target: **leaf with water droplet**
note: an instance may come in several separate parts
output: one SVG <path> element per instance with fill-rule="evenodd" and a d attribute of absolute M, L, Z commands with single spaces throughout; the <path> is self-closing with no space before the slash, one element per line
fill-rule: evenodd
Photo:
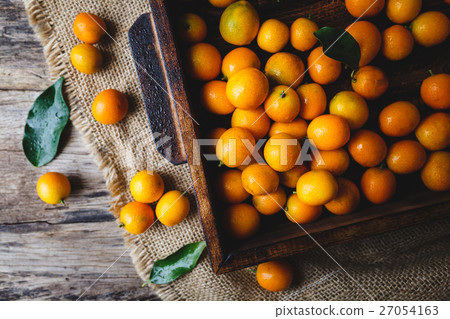
<path fill-rule="evenodd" d="M 56 156 L 61 134 L 69 119 L 69 109 L 64 100 L 62 93 L 62 88 L 64 79 L 61 77 L 51 86 L 44 91 L 35 101 L 28 114 L 22 144 L 25 155 L 30 162 L 36 167 L 40 167 L 50 162 Z"/>

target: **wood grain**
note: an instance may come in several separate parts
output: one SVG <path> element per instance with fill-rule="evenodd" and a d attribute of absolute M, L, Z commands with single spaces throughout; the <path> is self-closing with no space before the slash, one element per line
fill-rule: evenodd
<path fill-rule="evenodd" d="M 33 167 L 26 159 L 21 148 L 23 129 L 28 110 L 40 92 L 51 84 L 41 46 L 29 26 L 22 2 L 18 0 L 0 0 L 0 159 L 0 268 L 0 300 L 36 299 L 43 300 L 76 300 L 125 250 L 121 230 L 108 210 L 110 198 L 101 172 L 93 161 L 80 134 L 70 126 L 63 133 L 63 149 L 49 165 L 39 169 Z M 84 296 L 82 300 L 153 300 L 158 298 L 148 288 L 141 288 L 142 281 L 137 275 L 127 252 Z M 46 205 L 38 199 L 35 189 L 36 180 L 46 171 L 59 171 L 68 175 L 74 190 L 65 207 Z"/>
<path fill-rule="evenodd" d="M 250 265 L 267 261 L 271 259 L 290 256 L 318 248 L 317 242 L 323 247 L 339 244 L 413 225 L 449 217 L 450 201 L 441 202 L 442 198 L 435 198 L 439 203 L 422 201 L 423 207 L 413 208 L 402 210 L 398 213 L 385 209 L 384 211 L 372 209 L 373 218 L 362 216 L 365 212 L 358 212 L 352 215 L 348 215 L 343 220 L 338 218 L 343 216 L 333 216 L 308 225 L 302 225 L 303 229 L 294 224 L 290 224 L 277 227 L 269 234 L 257 237 L 237 247 L 229 254 L 217 273 L 224 273 L 248 267 Z M 397 209 L 402 208 L 399 203 L 390 203 Z M 315 241 L 312 240 L 306 232 L 312 236 Z"/>
<path fill-rule="evenodd" d="M 199 138 L 210 129 L 223 125 L 229 127 L 228 117 L 218 118 L 199 109 L 198 93 L 202 84 L 186 77 L 183 82 L 182 66 L 180 57 L 186 48 L 173 35 L 174 25 L 180 15 L 185 12 L 195 12 L 204 17 L 208 25 L 208 35 L 206 42 L 212 43 L 224 54 L 235 47 L 225 43 L 221 38 L 216 25 L 222 11 L 206 6 L 196 6 L 188 3 L 182 6 L 169 1 L 150 0 L 151 8 L 151 26 L 147 26 L 147 32 L 155 34 L 154 39 L 164 39 L 155 46 L 159 60 L 164 61 L 166 68 L 163 77 L 172 99 L 179 102 L 171 108 L 177 110 L 180 131 L 182 135 L 198 201 L 198 206 L 213 268 L 216 273 L 223 273 L 247 267 L 272 258 L 287 256 L 314 248 L 316 244 L 296 225 L 279 216 L 264 217 L 259 234 L 243 242 L 231 242 L 222 235 L 219 217 L 222 209 L 214 195 L 209 192 L 211 181 L 217 173 L 217 163 L 193 162 L 201 156 L 195 140 Z M 363 200 L 357 212 L 348 216 L 332 216 L 328 213 L 319 221 L 307 226 L 307 231 L 325 245 L 339 243 L 439 218 L 448 218 L 450 211 L 449 192 L 437 194 L 427 191 L 420 181 L 420 177 L 415 174 L 406 177 L 397 176 L 399 188 L 396 198 L 388 204 L 375 206 Z M 422 115 L 429 113 L 426 106 L 422 106 L 418 94 L 418 89 L 422 80 L 427 76 L 427 70 L 432 69 L 436 72 L 447 71 L 450 65 L 449 41 L 431 49 L 416 46 L 413 54 L 404 61 L 393 63 L 386 60 L 380 54 L 374 62 L 375 65 L 382 65 L 390 80 L 390 88 L 385 96 L 369 104 L 371 111 L 371 119 L 368 123 L 368 128 L 378 130 L 377 120 L 380 107 L 402 99 L 411 100 L 425 110 Z M 344 28 L 355 20 L 348 14 L 343 1 L 325 0 L 318 1 L 306 0 L 301 1 L 285 0 L 277 2 L 266 0 L 252 1 L 264 21 L 267 17 L 278 18 L 289 25 L 298 17 L 311 15 L 320 26 L 330 26 Z M 345 70 L 337 82 L 326 87 L 329 100 L 336 92 L 350 89 L 350 70 Z M 344 176 L 358 183 L 364 170 L 356 164 Z M 449 9 L 441 1 L 431 0 L 424 3 L 424 11 Z M 392 24 L 382 13 L 374 21 L 381 30 Z M 269 55 L 258 48 L 253 42 L 250 46 L 258 55 L 264 64 Z M 300 55 L 305 62 L 308 53 L 300 53 L 288 45 L 284 50 Z M 157 64 L 155 57 L 147 57 L 143 64 Z M 195 125 L 198 120 L 202 126 Z M 387 138 L 389 144 L 394 140 Z M 306 82 L 310 80 L 306 75 Z"/>
<path fill-rule="evenodd" d="M 166 1 L 150 0 L 151 12 L 150 17 L 152 28 L 150 31 L 155 33 L 155 39 L 164 39 L 157 44 L 160 51 L 160 58 L 166 64 L 165 81 L 170 89 L 171 99 L 178 102 L 172 105 L 178 115 L 179 127 L 182 137 L 189 165 L 195 191 L 198 211 L 201 219 L 210 258 L 213 270 L 217 272 L 226 255 L 223 250 L 223 246 L 220 241 L 220 235 L 217 230 L 220 225 L 218 225 L 215 214 L 210 213 L 214 211 L 213 202 L 211 198 L 204 166 L 205 162 L 200 153 L 200 148 L 197 143 L 197 139 L 200 138 L 199 126 L 193 108 L 193 104 L 189 102 L 188 97 L 187 89 L 180 66 L 181 60 L 177 53 L 169 12 Z M 148 64 L 156 61 L 147 61 Z"/>
<path fill-rule="evenodd" d="M 42 48 L 39 44 L 31 28 L 29 27 L 26 14 L 21 1 L 15 0 L 12 1 L 0 0 L 0 46 L 0 89 L 27 90 L 44 90 L 50 83 L 47 73 L 47 66 L 43 57 Z"/>
<path fill-rule="evenodd" d="M 151 24 L 150 15 L 147 13 L 138 18 L 129 31 L 129 42 L 140 84 L 150 126 L 156 143 L 156 147 L 159 153 L 172 163 L 176 165 L 187 163 L 186 153 L 179 128 L 175 104 L 179 102 L 173 98 L 172 88 L 167 81 L 167 69 L 171 67 L 160 53 L 160 41 Z M 162 143 L 161 136 L 165 138 L 170 138 L 169 143 Z M 153 61 L 153 63 L 146 63 L 149 61 Z"/>

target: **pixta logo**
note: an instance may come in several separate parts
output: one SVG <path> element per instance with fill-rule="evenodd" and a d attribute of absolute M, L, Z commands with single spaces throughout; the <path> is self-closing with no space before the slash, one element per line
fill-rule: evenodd
<path fill-rule="evenodd" d="M 272 151 L 276 153 L 280 165 L 287 165 L 294 154 L 295 158 L 295 165 L 300 165 L 306 162 L 312 161 L 313 157 L 319 162 L 323 162 L 322 158 L 319 151 L 316 147 L 313 141 L 309 139 L 305 139 L 298 153 L 296 146 L 300 143 L 297 139 L 293 138 L 287 139 L 260 139 L 255 144 L 251 141 L 247 139 L 229 139 L 225 142 L 217 139 L 197 139 L 193 140 L 193 147 L 194 153 L 192 165 L 199 165 L 203 156 L 206 161 L 220 161 L 216 154 L 226 154 L 228 165 L 233 166 L 247 165 L 251 163 L 267 164 L 262 155 L 265 146 L 269 145 Z"/>

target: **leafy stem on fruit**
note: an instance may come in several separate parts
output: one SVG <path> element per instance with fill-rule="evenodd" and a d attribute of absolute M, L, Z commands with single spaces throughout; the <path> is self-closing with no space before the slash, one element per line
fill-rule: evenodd
<path fill-rule="evenodd" d="M 286 97 L 286 92 L 283 90 L 282 89 L 280 96 L 282 98 Z"/>
<path fill-rule="evenodd" d="M 61 199 L 60 202 L 63 206 L 66 206 L 64 199 Z"/>
<path fill-rule="evenodd" d="M 431 69 L 427 71 L 429 72 L 431 76 L 435 75 L 433 71 Z"/>
<path fill-rule="evenodd" d="M 121 228 L 125 227 L 125 224 L 123 222 L 119 224 L 118 227 Z"/>
<path fill-rule="evenodd" d="M 222 167 L 224 165 L 223 161 L 220 161 L 218 165 L 218 167 Z"/>
<path fill-rule="evenodd" d="M 358 69 L 354 69 L 353 71 L 352 69 L 351 78 L 353 83 L 356 83 L 357 81 L 356 77 L 355 76 L 356 72 L 357 74 Z"/>
<path fill-rule="evenodd" d="M 328 27 L 324 27 L 314 32 L 314 35 L 322 45 L 323 49 L 323 54 L 331 58 L 349 66 L 353 69 L 358 69 L 361 56 L 361 52 L 359 44 L 349 32 L 344 29 Z"/>

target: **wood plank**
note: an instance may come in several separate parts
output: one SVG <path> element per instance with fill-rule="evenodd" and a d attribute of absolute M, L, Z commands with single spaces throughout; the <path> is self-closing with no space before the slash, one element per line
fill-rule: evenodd
<path fill-rule="evenodd" d="M 119 229 L 112 213 L 108 211 L 110 198 L 101 172 L 93 161 L 80 134 L 75 129 L 69 129 L 64 138 L 64 152 L 60 153 L 55 160 L 43 168 L 37 169 L 28 163 L 21 148 L 22 132 L 28 109 L 39 92 L 21 91 L 0 91 L 0 157 L 8 160 L 0 162 L 0 181 L 5 186 L 0 188 L 0 287 L 0 300 L 23 299 L 53 299 L 74 300 L 116 259 L 125 251 L 122 234 L 123 230 Z M 108 273 L 86 293 L 85 299 L 111 300 L 116 299 L 156 299 L 148 288 L 140 288 L 142 281 L 137 275 L 127 252 Z M 59 171 L 67 174 L 71 180 L 73 191 L 65 206 L 51 206 L 40 201 L 35 191 L 35 184 L 40 175 L 48 171 Z"/>
<path fill-rule="evenodd" d="M 156 143 L 156 150 L 174 165 L 184 164 L 187 162 L 185 150 L 180 131 L 177 124 L 178 120 L 174 105 L 177 101 L 172 98 L 171 94 L 165 94 L 165 92 L 172 92 L 172 87 L 166 82 L 167 70 L 170 66 L 162 62 L 163 57 L 159 55 L 159 38 L 152 32 L 152 28 L 150 22 L 150 14 L 146 13 L 139 17 L 130 29 L 128 34 L 129 38 L 129 42 L 139 79 L 143 98 L 151 130 L 156 142 L 162 136 L 166 138 L 170 138 L 170 143 Z M 152 60 L 152 64 L 147 62 Z"/>
<path fill-rule="evenodd" d="M 168 1 L 150 0 L 151 10 L 150 19 L 153 30 L 147 30 L 147 32 L 154 32 L 155 38 L 158 42 L 155 47 L 160 50 L 161 59 L 165 62 L 167 66 L 164 73 L 165 81 L 172 101 L 177 101 L 177 103 L 172 103 L 172 108 L 178 116 L 179 126 L 183 140 L 192 180 L 196 195 L 198 211 L 200 215 L 213 271 L 217 272 L 220 264 L 225 257 L 222 250 L 217 232 L 217 222 L 214 214 L 211 214 L 213 208 L 204 167 L 204 160 L 200 153 L 200 149 L 196 141 L 200 137 L 199 128 L 193 110 L 193 104 L 188 102 L 187 90 L 180 66 L 181 64 L 178 56 L 174 38 L 171 31 L 172 27 L 169 19 L 168 6 Z M 152 61 L 145 60 L 144 64 L 151 64 Z M 199 161 L 200 157 L 203 161 Z"/>
<path fill-rule="evenodd" d="M 8 89 L 21 90 L 42 90 L 49 86 L 51 82 L 48 77 L 48 70 L 43 54 L 43 50 L 37 38 L 28 23 L 28 19 L 21 0 L 0 0 L 0 90 Z"/>
<path fill-rule="evenodd" d="M 47 67 L 40 44 L 29 25 L 21 0 L 0 0 L 0 159 L 0 212 L 0 300 L 34 299 L 45 300 L 76 300 L 126 249 L 122 238 L 123 230 L 119 229 L 113 215 L 108 211 L 110 198 L 102 173 L 94 162 L 79 132 L 69 125 L 63 134 L 62 150 L 51 163 L 40 169 L 34 168 L 24 157 L 21 145 L 24 125 L 28 111 L 36 97 L 53 82 L 48 77 Z M 142 281 L 137 275 L 128 252 L 82 297 L 87 300 L 154 300 L 158 298 L 148 288 L 141 288 Z M 66 207 L 46 205 L 38 199 L 35 189 L 36 180 L 46 171 L 58 171 L 68 174 L 73 190 Z"/>
<path fill-rule="evenodd" d="M 0 300 L 30 299 L 51 300 L 76 300 L 125 250 L 122 237 L 122 232 L 114 221 L 104 222 L 88 222 L 51 224 L 45 221 L 26 223 L 10 225 L 0 224 Z M 148 288 L 140 288 L 142 282 L 135 274 L 130 258 L 127 253 L 88 291 L 82 299 L 87 300 L 95 299 L 106 300 L 125 299 L 129 300 L 144 299 L 155 299 Z"/>
<path fill-rule="evenodd" d="M 389 214 L 376 218 L 368 220 L 364 223 L 335 227 L 323 232 L 309 232 L 314 239 L 323 246 L 330 246 L 344 243 L 366 237 L 369 235 L 375 235 L 405 227 L 441 219 L 445 222 L 449 221 L 450 202 L 444 202 L 426 208 L 426 214 L 424 214 L 423 208 L 415 209 L 398 214 Z M 246 244 L 231 252 L 218 271 L 219 274 L 246 268 L 252 265 L 270 260 L 276 258 L 286 257 L 306 252 L 312 249 L 318 249 L 317 244 L 296 225 L 294 232 L 302 234 L 299 237 L 287 236 L 292 238 L 277 242 L 272 242 L 266 245 L 259 243 L 258 248 L 253 248 Z"/>

